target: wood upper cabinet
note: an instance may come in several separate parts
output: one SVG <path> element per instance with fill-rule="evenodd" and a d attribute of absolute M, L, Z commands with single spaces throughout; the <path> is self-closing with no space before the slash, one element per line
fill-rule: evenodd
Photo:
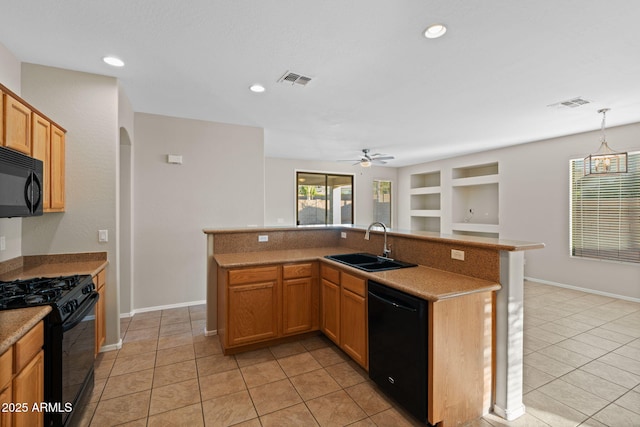
<path fill-rule="evenodd" d="M 65 131 L 5 87 L 0 84 L 0 96 L 2 100 L 0 108 L 0 143 L 4 146 L 21 152 L 43 162 L 42 188 L 43 192 L 43 212 L 63 212 L 65 208 Z"/>
<path fill-rule="evenodd" d="M 31 156 L 31 109 L 19 100 L 7 93 L 3 95 L 4 100 L 3 104 L 4 110 L 4 134 L 3 145 Z"/>
<path fill-rule="evenodd" d="M 49 169 L 48 175 L 49 181 L 48 186 L 50 193 L 49 204 L 45 206 L 45 211 L 52 212 L 62 212 L 65 208 L 65 132 L 57 126 L 52 125 L 51 130 Z"/>
<path fill-rule="evenodd" d="M 103 269 L 93 278 L 96 289 L 99 294 L 99 298 L 95 310 L 95 355 L 99 353 L 102 346 L 106 340 L 106 321 L 105 317 L 106 297 L 106 269 Z"/>
<path fill-rule="evenodd" d="M 228 347 L 257 342 L 278 337 L 279 330 L 279 275 L 277 266 L 232 270 L 228 272 L 226 339 Z"/>

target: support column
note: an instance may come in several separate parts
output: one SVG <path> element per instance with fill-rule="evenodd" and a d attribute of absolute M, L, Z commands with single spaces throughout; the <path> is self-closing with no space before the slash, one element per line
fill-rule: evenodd
<path fill-rule="evenodd" d="M 496 391 L 493 411 L 498 415 L 507 420 L 514 420 L 525 413 L 525 407 L 522 401 L 523 369 L 523 312 L 524 256 L 524 251 L 500 251 L 500 281 L 503 288 L 497 293 L 496 322 Z"/>

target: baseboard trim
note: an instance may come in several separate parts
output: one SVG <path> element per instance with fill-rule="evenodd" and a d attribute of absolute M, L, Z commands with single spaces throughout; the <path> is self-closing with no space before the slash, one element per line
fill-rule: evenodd
<path fill-rule="evenodd" d="M 210 331 L 206 329 L 206 326 L 204 329 L 204 335 L 207 336 L 213 336 L 217 335 L 217 330 L 212 330 Z"/>
<path fill-rule="evenodd" d="M 498 416 L 508 421 L 514 420 L 525 414 L 526 410 L 525 405 L 523 404 L 518 407 L 514 409 L 508 410 L 501 408 L 495 404 L 493 408 L 493 412 Z"/>
<path fill-rule="evenodd" d="M 622 295 L 580 287 L 547 280 L 530 277 L 525 276 L 524 279 L 530 281 L 558 287 L 563 288 L 580 291 L 584 292 L 613 298 L 620 299 L 633 302 L 640 303 L 640 298 L 636 298 Z"/>
<path fill-rule="evenodd" d="M 101 347 L 99 352 L 102 353 L 121 349 L 123 344 L 122 339 L 118 339 L 120 340 L 118 342 L 114 344 L 104 345 Z"/>
<path fill-rule="evenodd" d="M 198 305 L 206 304 L 206 300 L 198 300 L 200 301 L 195 301 L 173 304 L 158 306 L 135 309 L 130 312 L 120 313 L 120 318 L 125 318 L 134 317 L 135 314 L 155 311 L 162 310 L 166 310 L 170 309 L 188 307 Z"/>

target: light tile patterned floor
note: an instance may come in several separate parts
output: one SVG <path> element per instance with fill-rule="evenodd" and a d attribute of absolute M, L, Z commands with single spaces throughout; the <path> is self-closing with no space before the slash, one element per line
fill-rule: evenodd
<path fill-rule="evenodd" d="M 138 314 L 133 319 L 122 319 L 123 349 L 101 354 L 96 363 L 96 383 L 90 405 L 86 408 L 82 425 L 99 426 L 124 425 L 131 426 L 335 426 L 406 426 L 419 424 L 378 391 L 360 368 L 325 338 L 319 337 L 232 356 L 223 356 L 217 337 L 203 337 L 205 307 L 199 306 Z M 640 426 L 640 304 L 534 283 L 528 281 L 525 285 L 524 397 L 527 413 L 517 420 L 508 423 L 492 414 L 471 423 L 469 427 L 526 426 Z"/>

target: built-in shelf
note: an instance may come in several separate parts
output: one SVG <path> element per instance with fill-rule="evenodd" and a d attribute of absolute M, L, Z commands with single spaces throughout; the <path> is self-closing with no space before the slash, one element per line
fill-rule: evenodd
<path fill-rule="evenodd" d="M 412 216 L 411 219 L 411 230 L 420 231 L 427 231 L 439 233 L 441 230 L 441 224 L 440 217 Z"/>
<path fill-rule="evenodd" d="M 489 175 L 452 179 L 452 186 L 456 187 L 465 186 L 483 185 L 492 184 L 497 184 L 499 179 L 499 175 L 495 174 L 496 175 Z"/>
<path fill-rule="evenodd" d="M 409 203 L 411 230 L 419 230 L 488 237 L 499 237 L 499 167 L 498 162 L 456 167 L 444 174 L 438 171 L 410 174 Z M 443 223 L 446 229 L 441 229 Z"/>
<path fill-rule="evenodd" d="M 415 209 L 417 210 L 411 210 L 410 212 L 412 217 L 416 216 L 419 217 L 436 217 L 440 218 L 441 216 L 441 211 L 439 210 L 421 210 Z"/>
<path fill-rule="evenodd" d="M 411 230 L 424 231 L 440 232 L 441 214 L 441 175 L 440 171 L 431 171 L 422 173 L 412 174 L 410 177 L 410 204 Z"/>
<path fill-rule="evenodd" d="M 484 233 L 499 233 L 499 224 L 487 224 L 463 222 L 464 223 L 452 223 L 452 230 L 455 231 L 481 232 Z"/>

